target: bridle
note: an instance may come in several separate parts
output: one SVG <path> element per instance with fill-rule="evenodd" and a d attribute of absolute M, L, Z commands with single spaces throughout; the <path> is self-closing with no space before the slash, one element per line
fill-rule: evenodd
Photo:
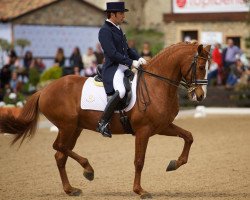
<path fill-rule="evenodd" d="M 209 62 L 209 66 L 210 65 L 210 61 L 211 57 L 210 53 L 208 51 L 204 50 L 207 54 L 208 58 L 206 58 L 202 56 L 199 55 L 197 51 L 196 53 L 190 66 L 190 67 L 185 76 L 182 77 L 182 81 L 179 83 L 182 85 L 187 89 L 189 93 L 196 89 L 198 85 L 208 85 L 208 80 L 206 79 L 196 79 L 196 72 L 198 60 L 199 58 Z M 191 73 L 191 81 L 189 82 L 187 81 L 185 77 L 186 77 L 190 74 L 188 73 Z"/>
<path fill-rule="evenodd" d="M 182 76 L 182 81 L 172 80 L 166 77 L 161 76 L 148 71 L 142 68 L 141 66 L 137 68 L 138 72 L 137 87 L 137 91 L 142 94 L 141 95 L 143 99 L 141 102 L 144 106 L 144 109 L 141 111 L 145 111 L 147 107 L 150 103 L 150 99 L 145 79 L 144 74 L 147 74 L 160 80 L 164 81 L 173 86 L 183 89 L 183 88 L 179 86 L 181 85 L 190 93 L 196 89 L 199 85 L 208 85 L 208 80 L 206 79 L 196 79 L 196 70 L 198 62 L 198 59 L 202 59 L 208 61 L 210 66 L 210 61 L 211 57 L 210 53 L 204 49 L 203 49 L 207 54 L 207 58 L 204 57 L 199 55 L 197 51 L 195 55 L 194 54 L 193 60 L 185 76 Z M 146 92 L 146 97 L 142 88 L 139 88 L 139 84 L 141 78 L 142 79 Z M 191 74 L 191 78 L 189 82 L 186 78 L 189 74 L 190 72 Z M 139 105 L 139 100 L 138 102 L 138 107 Z M 148 100 L 145 99 L 147 98 Z"/>
<path fill-rule="evenodd" d="M 185 76 L 183 76 L 181 81 L 172 80 L 168 78 L 155 74 L 144 69 L 141 66 L 137 68 L 139 75 L 145 73 L 158 79 L 166 82 L 171 85 L 172 85 L 176 87 L 180 87 L 178 86 L 181 85 L 188 89 L 191 87 L 199 85 L 206 85 L 208 84 L 208 80 L 206 79 L 201 79 L 203 80 L 197 79 L 196 78 L 196 73 L 197 63 L 199 58 L 207 61 L 210 63 L 211 56 L 210 55 L 206 50 L 203 50 L 207 52 L 208 58 L 198 55 L 198 53 L 195 54 L 192 62 Z M 184 77 L 187 77 L 188 76 L 191 71 L 191 80 L 190 82 Z"/>

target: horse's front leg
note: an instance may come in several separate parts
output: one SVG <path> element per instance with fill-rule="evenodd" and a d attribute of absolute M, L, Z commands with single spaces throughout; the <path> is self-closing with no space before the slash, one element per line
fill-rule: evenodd
<path fill-rule="evenodd" d="M 135 157 L 134 161 L 135 169 L 135 174 L 133 190 L 135 193 L 139 194 L 142 199 L 147 198 L 151 198 L 151 194 L 142 189 L 141 184 L 141 173 L 144 165 L 145 155 L 149 138 L 149 137 L 145 132 L 139 131 L 136 132 L 135 145 Z"/>
<path fill-rule="evenodd" d="M 167 129 L 168 130 L 163 130 L 163 131 L 159 133 L 159 135 L 176 136 L 178 136 L 184 139 L 184 145 L 183 150 L 178 160 L 171 160 L 167 168 L 167 171 L 172 171 L 177 169 L 182 165 L 187 163 L 190 149 L 193 142 L 193 137 L 191 133 L 171 123 Z"/>

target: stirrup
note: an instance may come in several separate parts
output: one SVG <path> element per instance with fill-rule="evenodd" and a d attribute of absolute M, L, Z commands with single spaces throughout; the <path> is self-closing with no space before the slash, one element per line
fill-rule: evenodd
<path fill-rule="evenodd" d="M 104 137 L 110 137 L 111 139 L 112 135 L 112 134 L 108 127 L 109 123 L 108 122 L 100 121 L 102 122 L 98 122 L 98 126 L 96 130 L 101 133 Z"/>

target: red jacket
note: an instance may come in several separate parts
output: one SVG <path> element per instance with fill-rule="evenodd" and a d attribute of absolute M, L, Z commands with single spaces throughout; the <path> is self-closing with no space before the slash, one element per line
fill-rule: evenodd
<path fill-rule="evenodd" d="M 219 68 L 223 67 L 222 66 L 222 55 L 219 50 L 218 48 L 215 48 L 212 53 L 212 60 L 217 63 Z"/>

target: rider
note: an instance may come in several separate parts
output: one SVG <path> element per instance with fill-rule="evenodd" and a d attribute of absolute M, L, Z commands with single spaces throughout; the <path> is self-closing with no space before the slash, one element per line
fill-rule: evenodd
<path fill-rule="evenodd" d="M 109 122 L 111 118 L 116 106 L 119 102 L 125 95 L 125 88 L 123 82 L 124 73 L 127 69 L 131 69 L 132 65 L 135 67 L 139 67 L 139 65 L 146 64 L 146 60 L 142 58 L 134 51 L 128 47 L 126 38 L 119 25 L 121 25 L 125 17 L 125 12 L 129 11 L 125 7 L 125 2 L 108 2 L 106 4 L 107 8 L 105 12 L 107 13 L 107 18 L 104 24 L 101 28 L 99 32 L 99 40 L 104 51 L 105 61 L 103 65 L 102 73 L 102 77 L 106 94 L 107 94 L 108 103 L 105 109 L 100 121 L 98 122 L 97 131 L 101 133 L 105 137 L 112 137 L 111 132 L 109 129 Z"/>

